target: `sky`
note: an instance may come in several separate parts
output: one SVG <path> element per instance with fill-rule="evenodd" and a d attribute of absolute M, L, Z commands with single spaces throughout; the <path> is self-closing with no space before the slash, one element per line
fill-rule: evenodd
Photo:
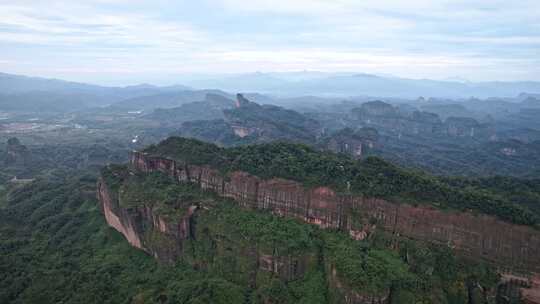
<path fill-rule="evenodd" d="M 460 0 L 450 1 L 428 0 L 193 0 L 186 1 L 144 0 L 45 0 L 0 0 L 0 72 L 59 78 L 103 84 L 130 84 L 144 82 L 171 84 L 188 75 L 198 75 L 261 72 L 313 71 L 388 74 L 410 78 L 489 80 L 540 80 L 540 0 Z"/>

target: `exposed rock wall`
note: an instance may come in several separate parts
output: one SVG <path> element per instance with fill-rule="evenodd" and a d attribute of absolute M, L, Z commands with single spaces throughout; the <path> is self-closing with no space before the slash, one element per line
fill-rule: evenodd
<path fill-rule="evenodd" d="M 120 211 L 115 205 L 110 193 L 105 183 L 100 180 L 98 183 L 98 190 L 97 194 L 106 220 L 109 225 L 124 235 L 124 236 L 132 246 L 137 247 L 135 248 L 143 249 L 141 240 L 135 230 L 131 221 L 127 221 L 124 219 L 129 219 L 129 217 L 120 217 L 116 214 Z"/>
<path fill-rule="evenodd" d="M 189 238 L 191 218 L 196 208 L 191 206 L 184 216 L 174 221 L 168 221 L 156 214 L 150 206 L 139 207 L 135 208 L 122 208 L 119 203 L 118 198 L 113 196 L 107 185 L 101 180 L 99 180 L 97 193 L 106 220 L 109 225 L 124 235 L 124 236 L 132 246 L 143 250 L 157 258 L 164 261 L 173 262 L 182 254 L 183 246 L 183 241 Z M 153 234 L 149 234 L 150 231 L 156 231 L 160 233 L 159 235 Z M 153 229 L 148 229 L 147 225 L 151 225 Z M 157 246 L 166 243 L 166 246 Z"/>
<path fill-rule="evenodd" d="M 210 209 L 203 205 L 199 207 L 191 206 L 184 215 L 178 218 L 161 216 L 148 204 L 135 207 L 128 207 L 130 202 L 122 202 L 117 190 L 111 189 L 104 179 L 99 179 L 97 195 L 107 222 L 112 227 L 121 233 L 131 245 L 146 252 L 162 262 L 173 263 L 181 259 L 189 263 L 197 269 L 209 269 L 216 266 L 215 271 L 223 271 L 224 267 L 229 270 L 224 276 L 231 281 L 256 290 L 261 285 L 268 284 L 269 279 L 278 278 L 285 282 L 298 280 L 302 278 L 309 272 L 316 270 L 321 262 L 319 248 L 314 245 L 297 252 L 282 251 L 267 244 L 263 246 L 247 241 L 244 237 L 239 238 L 222 230 L 219 225 L 214 226 L 214 217 L 206 218 Z M 374 297 L 362 296 L 344 288 L 339 292 L 342 297 L 353 295 L 357 297 L 356 301 L 346 303 L 357 304 L 372 304 L 366 300 Z M 172 173 L 171 168 L 175 168 L 175 164 L 171 162 L 156 162 L 161 170 Z M 209 171 L 201 170 L 197 171 L 194 166 L 189 172 L 196 178 L 209 174 Z M 186 174 L 181 177 L 187 180 Z"/>
<path fill-rule="evenodd" d="M 497 288 L 497 296 L 501 299 L 500 303 L 514 303 L 535 304 L 540 303 L 540 277 L 532 277 L 527 279 L 509 274 L 503 274 Z"/>
<path fill-rule="evenodd" d="M 234 172 L 225 177 L 216 170 L 206 166 L 198 166 L 176 162 L 170 159 L 155 157 L 139 152 L 134 152 L 131 156 L 131 165 L 144 172 L 161 171 L 182 181 L 198 182 L 202 188 L 212 190 L 226 197 L 232 198 L 242 206 L 269 210 L 276 214 L 298 218 L 325 228 L 331 227 L 346 230 L 355 238 L 362 239 L 376 228 L 381 228 L 397 236 L 403 236 L 415 239 L 446 244 L 460 252 L 475 258 L 481 258 L 492 262 L 506 271 L 516 273 L 540 273 L 540 232 L 530 227 L 511 224 L 486 215 L 476 215 L 466 212 L 445 211 L 426 206 L 414 206 L 407 204 L 398 204 L 375 198 L 338 195 L 331 189 L 324 187 L 309 189 L 296 182 L 277 178 L 264 180 L 244 172 Z"/>
<path fill-rule="evenodd" d="M 400 108 L 381 101 L 364 102 L 359 108 L 352 109 L 351 113 L 353 119 L 364 125 L 378 126 L 381 131 L 403 134 L 407 134 L 435 136 L 463 137 L 488 138 L 495 133 L 490 124 L 482 124 L 472 118 L 466 117 L 448 117 L 443 123 L 438 114 L 427 112 L 415 111 L 411 113 L 400 111 Z"/>

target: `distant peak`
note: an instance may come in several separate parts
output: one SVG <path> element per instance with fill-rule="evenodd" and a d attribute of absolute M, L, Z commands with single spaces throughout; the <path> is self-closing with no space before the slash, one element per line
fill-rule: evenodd
<path fill-rule="evenodd" d="M 458 76 L 453 76 L 455 77 L 449 77 L 443 80 L 446 81 L 455 82 L 466 83 L 470 83 L 470 81 L 469 80 Z"/>
<path fill-rule="evenodd" d="M 364 78 L 380 78 L 379 76 L 371 74 L 363 73 L 357 73 L 359 74 L 355 74 L 351 77 Z"/>
<path fill-rule="evenodd" d="M 130 86 L 126 86 L 125 88 L 138 89 L 145 89 L 156 88 L 156 86 L 146 83 L 141 83 L 143 84 L 139 84 Z"/>

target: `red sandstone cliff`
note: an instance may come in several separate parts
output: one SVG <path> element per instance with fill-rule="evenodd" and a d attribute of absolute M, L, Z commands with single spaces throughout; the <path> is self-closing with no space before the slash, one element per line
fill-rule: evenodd
<path fill-rule="evenodd" d="M 157 258 L 163 261 L 174 262 L 182 254 L 183 246 L 182 240 L 188 239 L 190 231 L 190 220 L 195 210 L 194 206 L 189 208 L 184 216 L 173 221 L 167 221 L 160 216 L 149 206 L 133 208 L 123 208 L 119 206 L 118 198 L 113 198 L 106 184 L 100 179 L 98 182 L 98 198 L 101 203 L 103 212 L 107 223 L 122 234 L 132 246 L 143 250 Z M 167 242 L 167 246 L 155 246 L 156 242 L 150 241 L 152 235 L 145 234 L 145 230 L 142 226 L 149 223 L 157 231 L 162 232 L 160 243 Z"/>
<path fill-rule="evenodd" d="M 521 274 L 540 273 L 540 232 L 530 227 L 511 224 L 489 216 L 450 211 L 444 211 L 425 206 L 419 207 L 403 204 L 392 203 L 383 199 L 339 195 L 327 187 L 309 189 L 297 182 L 277 178 L 264 180 L 244 172 L 237 171 L 224 176 L 216 170 L 206 166 L 197 166 L 177 162 L 170 159 L 154 157 L 140 152 L 133 152 L 130 160 L 132 167 L 144 172 L 160 171 L 181 181 L 191 181 L 199 184 L 202 188 L 212 190 L 224 197 L 232 198 L 242 206 L 268 210 L 275 214 L 297 218 L 324 228 L 337 228 L 347 231 L 354 239 L 363 239 L 375 229 L 383 229 L 392 235 L 445 244 L 466 255 L 490 261 L 507 273 Z M 117 197 L 113 196 L 101 179 L 98 185 L 98 195 L 108 224 L 123 234 L 132 245 L 142 249 L 161 260 L 173 261 L 183 254 L 183 242 L 191 237 L 191 219 L 196 207 L 189 208 L 181 218 L 166 221 L 154 212 L 151 207 L 121 208 Z M 290 257 L 276 257 L 262 253 L 256 253 L 257 269 L 276 273 L 285 280 L 294 278 L 297 274 L 290 271 L 292 263 L 298 264 L 298 260 Z M 526 303 L 540 303 L 538 296 L 540 288 L 535 280 L 527 280 L 535 283 L 521 290 Z M 352 303 L 382 302 L 384 298 L 371 298 L 346 291 L 342 296 Z M 161 244 L 166 241 L 166 246 L 156 246 L 154 241 L 148 241 L 149 236 L 144 233 L 143 223 L 152 225 L 153 229 L 161 233 Z M 347 291 L 336 278 L 330 281 L 336 288 Z"/>
<path fill-rule="evenodd" d="M 225 178 L 216 170 L 209 167 L 179 163 L 170 159 L 154 157 L 140 152 L 134 152 L 131 156 L 131 165 L 142 172 L 160 171 L 176 178 L 180 181 L 190 181 L 199 183 L 202 188 L 212 190 L 223 196 L 232 198 L 243 206 L 262 209 L 267 209 L 276 214 L 298 218 L 325 228 L 330 227 L 348 230 L 353 237 L 360 239 L 366 236 L 374 226 L 385 230 L 395 235 L 445 244 L 466 255 L 491 261 L 507 272 L 520 273 L 540 273 L 540 232 L 530 227 L 511 224 L 487 215 L 474 215 L 470 213 L 440 210 L 431 207 L 392 203 L 381 199 L 356 196 L 347 196 L 339 195 L 327 187 L 308 189 L 296 182 L 277 178 L 264 180 L 244 172 L 233 172 Z"/>
<path fill-rule="evenodd" d="M 107 223 L 123 235 L 131 245 L 144 251 L 161 261 L 172 263 L 182 258 L 198 269 L 206 269 L 209 265 L 208 260 L 200 259 L 193 255 L 193 247 L 188 247 L 188 241 L 198 240 L 202 242 L 208 241 L 208 229 L 203 227 L 199 229 L 200 221 L 199 215 L 209 208 L 204 204 L 199 208 L 191 205 L 184 215 L 178 218 L 170 217 L 165 218 L 159 215 L 150 204 L 134 207 L 128 207 L 122 203 L 117 192 L 111 190 L 106 182 L 100 178 L 97 187 L 97 194 Z M 236 272 L 243 272 L 250 287 L 256 290 L 258 279 L 258 273 L 272 273 L 272 276 L 286 282 L 303 278 L 308 271 L 315 268 L 320 263 L 317 247 L 303 253 L 295 253 L 279 252 L 273 248 L 260 247 L 256 244 L 249 243 L 222 236 L 220 231 L 219 237 L 211 238 L 212 250 L 219 254 L 221 258 L 239 258 L 243 260 Z M 334 271 L 331 282 L 340 290 L 338 296 L 347 299 L 347 303 L 356 304 L 366 304 L 381 303 L 382 297 L 361 295 L 340 283 Z"/>

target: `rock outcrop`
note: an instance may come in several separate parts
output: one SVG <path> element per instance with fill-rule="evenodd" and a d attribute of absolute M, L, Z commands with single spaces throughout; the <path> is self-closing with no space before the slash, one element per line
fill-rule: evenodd
<path fill-rule="evenodd" d="M 204 189 L 212 190 L 224 197 L 232 198 L 242 206 L 268 210 L 275 214 L 297 218 L 324 228 L 337 228 L 348 231 L 353 238 L 362 239 L 374 229 L 382 229 L 396 237 L 405 237 L 448 245 L 464 255 L 489 261 L 508 272 L 523 274 L 540 273 L 540 232 L 533 227 L 511 224 L 488 215 L 476 215 L 466 212 L 445 211 L 425 206 L 416 206 L 400 203 L 394 203 L 380 199 L 336 194 L 332 189 L 325 187 L 309 189 L 297 182 L 277 178 L 264 180 L 244 172 L 236 171 L 225 177 L 218 170 L 205 166 L 196 166 L 164 158 L 156 157 L 140 152 L 134 152 L 131 156 L 131 165 L 142 172 L 160 171 L 181 181 L 189 181 L 197 183 Z"/>
<path fill-rule="evenodd" d="M 538 303 L 539 288 L 536 276 L 540 271 L 540 232 L 531 227 L 507 223 L 491 216 L 436 209 L 432 207 L 390 202 L 382 199 L 340 194 L 328 187 L 309 188 L 297 182 L 280 178 L 262 179 L 245 172 L 237 171 L 226 174 L 206 165 L 195 165 L 141 152 L 132 152 L 130 159 L 131 168 L 142 173 L 161 172 L 180 182 L 189 182 L 249 209 L 263 209 L 280 216 L 296 218 L 319 227 L 339 229 L 347 232 L 353 239 L 362 240 L 376 231 L 382 232 L 397 244 L 400 239 L 406 238 L 446 245 L 472 260 L 481 259 L 490 263 L 504 275 L 496 293 L 513 297 L 522 297 L 526 303 Z M 262 272 L 271 273 L 285 282 L 300 278 L 313 268 L 319 258 L 315 247 L 292 255 L 270 248 L 262 248 L 244 241 L 233 241 L 219 233 L 214 235 L 197 216 L 208 209 L 201 205 L 191 205 L 180 216 L 164 217 L 149 204 L 127 207 L 122 203 L 117 190 L 111 191 L 105 180 L 99 179 L 98 194 L 107 223 L 124 235 L 130 244 L 147 252 L 158 259 L 167 262 L 173 262 L 194 253 L 193 239 L 201 244 L 208 243 L 208 251 L 202 254 L 232 260 L 241 257 L 243 267 L 237 271 L 241 281 L 256 285 Z M 361 294 L 348 287 L 337 274 L 331 263 L 325 263 L 327 280 L 333 296 L 352 304 L 386 303 L 391 295 L 391 290 L 377 295 Z M 192 262 L 196 268 L 212 267 L 201 260 Z"/>
<path fill-rule="evenodd" d="M 123 235 L 131 245 L 144 251 L 162 262 L 172 264 L 180 260 L 191 264 L 195 269 L 219 271 L 227 270 L 226 278 L 243 286 L 248 286 L 254 292 L 276 279 L 286 283 L 298 284 L 310 274 L 321 271 L 323 265 L 327 272 L 329 303 L 371 304 L 384 302 L 389 297 L 390 289 L 374 293 L 360 292 L 349 286 L 338 274 L 331 258 L 325 258 L 321 248 L 320 239 L 312 240 L 302 247 L 297 247 L 295 235 L 290 235 L 292 239 L 285 238 L 275 241 L 250 240 L 243 234 L 236 235 L 228 222 L 222 220 L 231 215 L 215 204 L 227 204 L 223 201 L 219 202 L 209 199 L 191 206 L 180 215 L 171 216 L 163 213 L 159 206 L 147 200 L 134 204 L 121 195 L 127 191 L 102 176 L 98 181 L 97 195 L 107 223 Z M 125 175 L 134 175 L 133 171 L 127 170 Z M 232 208 L 230 212 L 237 213 L 239 208 Z M 264 294 L 261 302 L 274 303 L 264 299 Z M 309 231 L 309 225 L 297 224 L 305 227 Z M 200 171 L 194 174 L 205 174 Z M 289 248 L 291 243 L 294 249 Z"/>
<path fill-rule="evenodd" d="M 205 141 L 212 142 L 227 146 L 233 146 L 239 143 L 260 143 L 281 140 L 306 143 L 315 142 L 317 135 L 320 133 L 321 127 L 318 121 L 311 119 L 300 113 L 277 106 L 271 105 L 262 105 L 250 101 L 239 93 L 235 102 L 235 107 L 223 109 L 221 115 L 223 119 L 190 121 L 184 123 L 179 131 L 183 136 L 201 139 Z"/>
<path fill-rule="evenodd" d="M 196 208 L 195 206 L 189 208 L 185 215 L 172 221 L 166 220 L 155 212 L 151 207 L 147 206 L 139 208 L 123 208 L 119 205 L 119 201 L 109 189 L 107 185 L 103 180 L 98 180 L 97 195 L 99 200 L 106 220 L 109 225 L 124 235 L 124 236 L 132 246 L 143 250 L 160 260 L 168 262 L 175 262 L 182 254 L 183 248 L 183 244 L 182 240 L 187 240 L 191 231 L 190 220 Z M 144 226 L 149 224 L 157 231 L 161 232 L 159 242 L 151 242 L 153 235 L 147 235 L 147 230 Z"/>
<path fill-rule="evenodd" d="M 363 126 L 376 127 L 379 131 L 400 136 L 403 134 L 433 136 L 443 136 L 453 138 L 457 138 L 470 137 L 486 139 L 496 134 L 489 123 L 480 123 L 473 118 L 454 116 L 447 117 L 444 121 L 437 114 L 424 111 L 413 111 L 409 113 L 402 110 L 398 107 L 381 101 L 373 101 L 362 104 L 359 108 L 352 109 L 351 114 L 353 121 Z"/>
<path fill-rule="evenodd" d="M 342 153 L 347 154 L 355 158 L 360 158 L 368 151 L 374 148 L 378 138 L 378 134 L 377 130 L 370 128 L 362 128 L 358 130 L 353 130 L 349 128 L 345 128 L 332 134 L 329 136 L 323 139 L 321 145 L 324 150 L 328 150 L 337 153 Z"/>

